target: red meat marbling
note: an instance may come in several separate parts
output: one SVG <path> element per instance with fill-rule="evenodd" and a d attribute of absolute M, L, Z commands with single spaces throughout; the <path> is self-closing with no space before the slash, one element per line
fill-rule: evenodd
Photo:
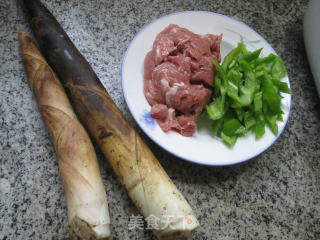
<path fill-rule="evenodd" d="M 208 34 L 204 36 L 199 35 L 177 25 L 171 24 L 156 36 L 152 50 L 147 54 L 144 64 L 144 93 L 151 107 L 151 116 L 156 119 L 163 131 L 175 130 L 184 136 L 192 136 L 196 129 L 196 119 L 203 109 L 211 100 L 212 88 L 214 84 L 214 77 L 215 69 L 212 63 L 212 58 L 215 58 L 220 63 L 220 43 L 223 35 L 218 35 Z"/>

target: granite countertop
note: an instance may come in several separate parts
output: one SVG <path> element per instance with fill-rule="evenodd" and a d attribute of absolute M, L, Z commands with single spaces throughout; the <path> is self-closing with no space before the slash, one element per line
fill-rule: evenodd
<path fill-rule="evenodd" d="M 191 239 L 320 239 L 320 102 L 305 54 L 302 30 L 303 17 L 308 1 L 304 0 L 236 1 L 226 0 L 204 1 L 179 0 L 153 1 L 137 0 L 131 1 L 93 0 L 89 1 L 43 0 L 65 29 L 79 49 L 91 64 L 113 99 L 129 121 L 151 148 L 169 175 L 191 205 L 202 226 L 192 233 Z M 128 44 L 142 27 L 160 16 L 182 10 L 203 10 L 221 13 L 242 21 L 253 28 L 265 38 L 283 59 L 288 71 L 292 90 L 292 103 L 291 114 L 286 128 L 278 140 L 265 152 L 254 159 L 238 165 L 223 167 L 210 167 L 198 165 L 179 159 L 167 153 L 150 140 L 140 129 L 131 116 L 123 98 L 120 81 L 121 63 Z M 35 100 L 29 88 L 21 60 L 18 42 L 18 29 L 24 29 L 30 32 L 17 1 L 1 0 L 0 5 L 0 198 L 0 239 L 68 239 L 67 216 L 66 202 L 58 172 L 57 159 L 53 148 L 38 112 Z M 149 230 L 128 229 L 128 219 L 139 214 L 108 164 L 97 149 L 102 174 L 109 201 L 109 207 L 112 224 L 113 239 L 156 239 Z"/>

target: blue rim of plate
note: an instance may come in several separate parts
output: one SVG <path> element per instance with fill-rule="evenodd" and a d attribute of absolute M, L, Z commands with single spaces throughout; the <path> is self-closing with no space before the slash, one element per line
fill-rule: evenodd
<path fill-rule="evenodd" d="M 128 103 L 127 97 L 124 91 L 125 88 L 123 84 L 124 84 L 123 78 L 124 64 L 128 53 L 131 47 L 138 37 L 141 34 L 148 28 L 157 22 L 163 19 L 174 15 L 178 15 L 188 13 L 203 13 L 215 15 L 228 19 L 228 21 L 232 21 L 242 25 L 252 31 L 260 37 L 264 42 L 272 51 L 273 53 L 277 55 L 276 51 L 272 47 L 261 35 L 252 28 L 246 24 L 240 21 L 226 15 L 221 14 L 208 11 L 195 10 L 193 11 L 186 11 L 174 12 L 170 14 L 165 15 L 153 20 L 149 23 L 143 26 L 141 29 L 134 37 L 130 42 L 124 55 L 121 66 L 121 81 L 122 93 L 124 97 L 126 103 L 131 114 L 139 126 L 148 137 L 152 139 L 152 141 L 165 150 L 171 154 L 179 158 L 189 162 L 201 165 L 210 166 L 229 166 L 238 164 L 246 162 L 262 154 L 276 142 L 285 129 L 290 116 L 291 108 L 291 100 L 292 96 L 289 93 L 288 110 L 288 116 L 283 123 L 283 126 L 278 133 L 278 135 L 274 137 L 272 141 L 268 144 L 259 152 L 247 158 L 235 162 L 221 163 L 222 164 L 216 163 L 211 163 L 193 160 L 184 156 L 182 156 L 160 144 L 157 141 L 153 136 L 153 135 L 146 132 L 140 122 L 136 119 L 134 114 Z M 289 75 L 288 78 L 288 86 L 291 91 Z"/>

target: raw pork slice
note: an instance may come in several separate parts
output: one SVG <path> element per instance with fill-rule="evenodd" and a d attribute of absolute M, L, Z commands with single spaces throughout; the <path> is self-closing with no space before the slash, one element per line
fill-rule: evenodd
<path fill-rule="evenodd" d="M 216 35 L 208 34 L 204 36 L 199 35 L 179 26 L 171 24 L 156 36 L 152 50 L 147 54 L 144 64 L 144 93 L 151 107 L 151 116 L 156 119 L 163 131 L 175 130 L 184 136 L 192 136 L 196 129 L 196 119 L 203 109 L 211 100 L 212 88 L 214 84 L 214 77 L 215 69 L 212 63 L 213 57 L 220 63 L 220 43 L 223 35 Z"/>

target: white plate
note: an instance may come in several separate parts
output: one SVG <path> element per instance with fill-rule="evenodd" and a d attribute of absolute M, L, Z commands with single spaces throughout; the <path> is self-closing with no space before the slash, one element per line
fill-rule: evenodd
<path fill-rule="evenodd" d="M 164 133 L 153 118 L 148 114 L 151 108 L 144 95 L 143 90 L 143 83 L 144 59 L 147 53 L 152 49 L 152 45 L 157 34 L 170 24 L 176 24 L 198 34 L 218 34 L 223 33 L 223 37 L 221 45 L 221 53 L 223 58 L 230 50 L 236 47 L 238 42 L 242 39 L 250 51 L 263 47 L 262 55 L 265 56 L 271 53 L 275 53 L 271 46 L 256 32 L 245 24 L 226 16 L 210 12 L 200 11 L 187 11 L 176 13 L 162 17 L 152 22 L 146 26 L 134 37 L 127 50 L 122 63 L 122 83 L 123 93 L 131 113 L 138 124 L 149 137 L 160 146 L 172 154 L 178 157 L 195 163 L 216 166 L 229 165 L 239 163 L 250 159 L 260 154 L 273 144 L 282 132 L 287 122 L 289 116 L 291 101 L 291 95 L 287 94 L 283 94 L 282 104 L 284 122 L 279 122 L 279 132 L 278 136 L 274 136 L 267 126 L 266 133 L 261 139 L 255 140 L 254 134 L 252 133 L 238 139 L 236 145 L 232 148 L 227 147 L 222 141 L 210 134 L 210 129 L 204 122 L 198 128 L 195 134 L 191 137 L 184 137 L 173 131 Z M 289 84 L 289 79 L 287 77 L 283 80 Z"/>

